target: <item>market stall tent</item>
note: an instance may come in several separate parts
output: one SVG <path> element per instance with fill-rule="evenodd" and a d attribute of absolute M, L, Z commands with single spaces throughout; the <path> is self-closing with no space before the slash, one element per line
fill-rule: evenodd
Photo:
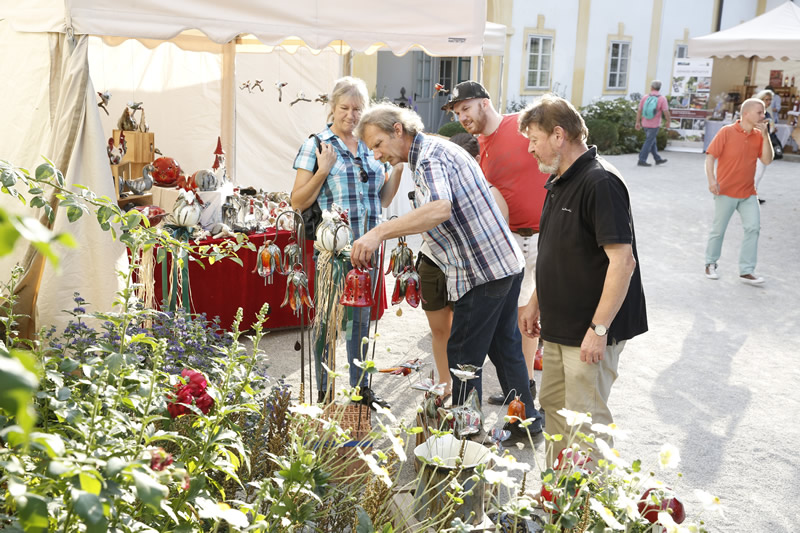
<path fill-rule="evenodd" d="M 105 138 L 96 101 L 96 91 L 89 76 L 88 52 L 90 35 L 137 39 L 176 40 L 186 46 L 212 47 L 219 44 L 223 60 L 222 102 L 233 102 L 235 41 L 238 35 L 254 35 L 263 45 L 295 44 L 317 50 L 332 46 L 363 51 L 380 44 L 399 54 L 417 46 L 434 55 L 473 56 L 481 55 L 486 11 L 485 0 L 457 1 L 458 17 L 440 3 L 432 10 L 429 2 L 410 0 L 393 9 L 375 9 L 374 3 L 361 0 L 300 0 L 280 6 L 275 3 L 255 5 L 247 0 L 229 0 L 224 3 L 207 0 L 177 0 L 167 3 L 143 0 L 130 4 L 107 0 L 33 0 L 23 3 L 7 1 L 0 5 L 0 62 L 3 72 L 1 108 L 6 126 L 0 134 L 0 158 L 27 168 L 34 168 L 45 154 L 65 173 L 67 184 L 80 184 L 108 197 L 114 195 L 105 149 Z M 19 290 L 19 311 L 39 315 L 39 323 L 62 325 L 66 320 L 61 310 L 69 305 L 70 294 L 78 292 L 97 309 L 110 309 L 117 283 L 116 269 L 126 263 L 122 245 L 109 245 L 109 237 L 91 219 L 68 225 L 63 213 L 58 214 L 54 229 L 74 233 L 81 244 L 79 249 L 62 252 L 61 272 L 55 272 L 32 248 L 4 259 L 0 272 L 9 273 L 12 262 L 21 261 L 26 273 Z M 231 149 L 234 114 L 230 108 L 221 110 L 223 136 Z M 30 320 L 21 325 L 26 336 L 35 334 L 36 321 Z M 1 200 L 5 209 L 13 206 L 6 196 Z"/>
<path fill-rule="evenodd" d="M 800 60 L 800 6 L 788 0 L 783 4 L 757 17 L 732 28 L 689 40 L 689 57 L 754 57 L 765 58 L 770 57 L 786 60 Z"/>

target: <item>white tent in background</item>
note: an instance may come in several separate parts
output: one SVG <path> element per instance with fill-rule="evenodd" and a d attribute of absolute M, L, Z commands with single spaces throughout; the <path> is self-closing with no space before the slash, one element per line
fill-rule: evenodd
<path fill-rule="evenodd" d="M 315 50 L 331 47 L 340 51 L 366 51 L 386 47 L 399 55 L 416 46 L 431 54 L 455 56 L 480 56 L 483 47 L 486 7 L 485 0 L 451 0 L 458 5 L 458 17 L 452 17 L 453 9 L 423 0 L 407 0 L 396 7 L 376 9 L 374 2 L 363 0 L 300 0 L 289 3 L 254 3 L 248 0 L 175 0 L 166 3 L 158 0 L 140 0 L 128 4 L 112 0 L 29 0 L 22 2 L 4 1 L 0 6 L 0 69 L 5 74 L 0 82 L 3 98 L 0 107 L 5 126 L 0 133 L 0 158 L 30 169 L 41 163 L 40 155 L 47 155 L 65 174 L 68 184 L 82 184 L 102 195 L 114 196 L 105 149 L 105 137 L 96 101 L 96 91 L 89 76 L 89 35 L 130 39 L 172 40 L 178 46 L 221 54 L 220 127 L 227 153 L 234 152 L 236 39 L 248 42 L 250 34 L 264 46 L 305 46 Z M 125 263 L 123 247 L 109 245 L 109 238 L 92 219 L 69 225 L 63 212 L 58 214 L 54 230 L 73 232 L 82 247 L 62 254 L 61 273 L 56 273 L 31 249 L 23 260 L 18 254 L 0 263 L 0 273 L 8 275 L 11 263 L 22 260 L 27 273 L 20 290 L 22 312 L 38 313 L 41 324 L 64 324 L 61 309 L 69 305 L 69 296 L 77 291 L 97 308 L 109 309 L 117 286 L 115 268 Z M 0 198 L 7 209 L 16 205 L 7 198 Z M 23 325 L 25 334 L 33 334 L 30 323 Z"/>
<path fill-rule="evenodd" d="M 788 0 L 783 4 L 755 18 L 729 29 L 689 40 L 689 57 L 756 57 L 763 58 L 770 57 L 786 60 L 800 60 L 800 6 Z"/>

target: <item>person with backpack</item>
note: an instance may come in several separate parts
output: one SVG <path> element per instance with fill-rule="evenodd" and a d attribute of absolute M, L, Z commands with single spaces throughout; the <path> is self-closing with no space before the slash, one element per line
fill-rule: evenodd
<path fill-rule="evenodd" d="M 639 155 L 638 166 L 648 167 L 652 165 L 647 162 L 648 154 L 652 153 L 657 166 L 666 163 L 667 159 L 661 157 L 658 152 L 656 138 L 661 124 L 662 116 L 666 121 L 666 128 L 669 128 L 671 118 L 666 98 L 659 94 L 662 83 L 658 80 L 652 80 L 650 94 L 642 97 L 637 110 L 635 129 L 644 129 L 646 134 L 645 141 Z"/>

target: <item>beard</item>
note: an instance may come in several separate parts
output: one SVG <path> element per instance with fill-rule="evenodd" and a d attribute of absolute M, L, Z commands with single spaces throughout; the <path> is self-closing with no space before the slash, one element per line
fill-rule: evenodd
<path fill-rule="evenodd" d="M 550 164 L 547 164 L 542 161 L 537 159 L 539 169 L 541 173 L 548 174 L 556 174 L 560 166 L 561 160 L 561 154 L 556 154 L 554 158 Z"/>

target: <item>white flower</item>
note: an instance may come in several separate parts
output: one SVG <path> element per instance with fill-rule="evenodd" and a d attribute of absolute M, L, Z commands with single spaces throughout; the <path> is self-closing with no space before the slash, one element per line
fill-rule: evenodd
<path fill-rule="evenodd" d="M 381 415 L 386 416 L 391 423 L 396 423 L 396 417 L 392 414 L 390 410 L 380 406 L 376 403 L 375 406 L 376 413 Z"/>
<path fill-rule="evenodd" d="M 516 484 L 513 478 L 510 477 L 506 471 L 498 471 L 487 469 L 484 473 L 486 479 L 488 483 L 493 484 L 498 484 L 498 483 L 510 488 L 514 488 Z"/>
<path fill-rule="evenodd" d="M 390 428 L 386 428 L 386 434 L 390 440 L 392 444 L 392 448 L 394 452 L 397 456 L 400 461 L 404 463 L 407 458 L 404 447 L 404 444 L 402 440 L 393 434 Z"/>
<path fill-rule="evenodd" d="M 502 456 L 492 453 L 491 453 L 488 458 L 494 462 L 497 467 L 504 468 L 508 470 L 512 470 L 531 471 L 531 464 L 520 462 L 511 454 L 507 454 Z"/>
<path fill-rule="evenodd" d="M 630 520 L 635 521 L 641 517 L 638 507 L 638 499 L 630 496 L 624 490 L 620 490 L 617 496 L 616 505 L 625 510 L 626 515 Z"/>
<path fill-rule="evenodd" d="M 658 513 L 658 521 L 665 529 L 665 533 L 691 533 L 689 528 L 681 526 L 675 522 L 669 512 L 662 511 Z"/>
<path fill-rule="evenodd" d="M 591 498 L 589 503 L 592 510 L 596 512 L 604 521 L 608 527 L 618 530 L 624 530 L 625 528 L 615 517 L 612 512 L 601 503 L 593 498 Z"/>
<path fill-rule="evenodd" d="M 311 418 L 317 418 L 322 415 L 323 411 L 320 407 L 304 403 L 297 406 L 290 406 L 289 409 L 291 413 L 305 415 Z"/>
<path fill-rule="evenodd" d="M 591 430 L 596 433 L 601 433 L 609 435 L 616 438 L 624 437 L 626 433 L 622 430 L 614 423 L 607 425 L 599 423 L 593 423 L 591 426 Z"/>
<path fill-rule="evenodd" d="M 699 489 L 695 489 L 694 493 L 697 498 L 701 503 L 705 510 L 715 512 L 721 515 L 723 514 L 723 509 L 721 501 L 719 498 L 705 491 Z"/>
<path fill-rule="evenodd" d="M 335 378 L 343 376 L 343 374 L 339 373 L 336 372 L 330 369 L 325 363 L 321 363 L 324 369 L 328 375 L 329 379 L 335 379 Z"/>
<path fill-rule="evenodd" d="M 676 468 L 680 460 L 680 454 L 678 449 L 674 446 L 666 442 L 661 448 L 659 455 L 659 461 L 662 469 L 671 468 Z"/>
<path fill-rule="evenodd" d="M 358 454 L 367 464 L 370 470 L 384 482 L 388 487 L 392 487 L 392 481 L 388 474 L 387 470 L 379 465 L 376 460 L 372 455 L 365 455 L 359 446 L 355 448 Z"/>
<path fill-rule="evenodd" d="M 585 423 L 591 423 L 591 416 L 587 413 L 580 413 L 566 409 L 561 409 L 556 413 L 564 417 L 568 426 L 576 426 L 581 425 Z"/>
<path fill-rule="evenodd" d="M 625 468 L 631 466 L 628 462 L 621 458 L 619 452 L 615 448 L 611 448 L 603 439 L 598 438 L 595 442 L 596 445 L 600 450 L 606 460 L 619 466 Z"/>

